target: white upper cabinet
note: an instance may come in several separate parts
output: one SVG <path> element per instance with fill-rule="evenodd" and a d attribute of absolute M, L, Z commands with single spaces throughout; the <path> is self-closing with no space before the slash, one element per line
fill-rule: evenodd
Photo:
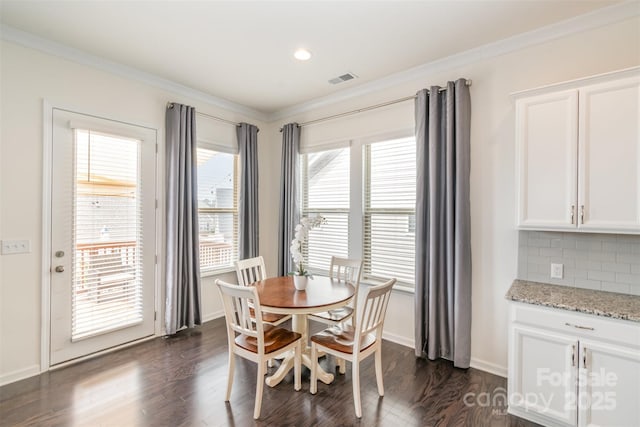
<path fill-rule="evenodd" d="M 516 104 L 516 110 L 519 181 L 519 192 L 520 198 L 518 218 L 520 226 L 530 228 L 562 229 L 575 222 L 575 213 L 569 208 L 575 206 L 577 194 L 577 143 L 578 91 L 572 90 L 519 99 Z"/>
<path fill-rule="evenodd" d="M 578 169 L 579 173 L 578 202 L 580 209 L 580 227 L 585 229 L 636 232 L 640 231 L 640 78 L 632 78 L 586 87 L 579 91 L 579 140 L 578 147 L 579 158 Z"/>
<path fill-rule="evenodd" d="M 582 85 L 574 82 L 545 91 L 536 90 L 534 95 L 520 94 L 516 103 L 517 190 L 517 226 L 522 229 L 633 233 L 640 233 L 640 76 L 637 70 L 623 72 L 624 78 L 614 75 L 597 79 L 597 85 L 587 79 Z"/>

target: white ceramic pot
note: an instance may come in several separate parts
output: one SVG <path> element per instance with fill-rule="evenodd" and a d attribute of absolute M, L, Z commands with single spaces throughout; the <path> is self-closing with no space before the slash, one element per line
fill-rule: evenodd
<path fill-rule="evenodd" d="M 294 275 L 293 277 L 295 289 L 303 291 L 306 289 L 308 282 L 308 278 L 309 277 L 305 276 Z"/>

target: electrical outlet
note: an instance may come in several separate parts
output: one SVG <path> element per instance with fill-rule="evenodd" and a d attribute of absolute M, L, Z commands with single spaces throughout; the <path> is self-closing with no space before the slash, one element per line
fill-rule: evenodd
<path fill-rule="evenodd" d="M 1 247 L 2 251 L 2 255 L 13 254 L 30 253 L 30 240 L 2 240 L 2 244 Z"/>
<path fill-rule="evenodd" d="M 563 264 L 556 264 L 552 263 L 551 266 L 550 278 L 562 279 L 563 277 Z"/>

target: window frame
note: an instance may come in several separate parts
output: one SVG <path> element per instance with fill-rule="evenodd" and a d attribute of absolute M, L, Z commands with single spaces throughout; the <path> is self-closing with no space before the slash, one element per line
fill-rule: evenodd
<path fill-rule="evenodd" d="M 373 215 L 390 215 L 414 217 L 414 225 L 416 211 L 414 202 L 413 208 L 378 208 L 372 207 L 370 198 L 367 197 L 371 195 L 371 146 L 382 143 L 403 139 L 412 139 L 415 145 L 415 135 L 396 136 L 391 137 L 378 138 L 361 144 L 363 172 L 361 190 L 363 203 L 362 208 L 362 226 L 363 230 L 361 238 L 363 266 L 362 275 L 363 279 L 377 283 L 387 280 L 387 278 L 375 276 L 370 272 L 371 268 L 371 259 L 366 257 L 367 247 L 367 229 L 371 230 L 371 225 L 368 225 Z M 415 264 L 414 262 L 413 280 L 409 282 L 397 277 L 397 284 L 393 287 L 400 288 L 415 289 Z M 413 255 L 415 260 L 415 224 L 414 227 L 414 246 Z"/>
<path fill-rule="evenodd" d="M 414 128 L 402 128 L 394 131 L 382 132 L 367 136 L 341 139 L 344 143 L 339 145 L 334 142 L 324 144 L 320 143 L 310 144 L 310 148 L 300 153 L 300 185 L 299 196 L 300 216 L 317 213 L 328 212 L 328 210 L 314 209 L 305 209 L 303 200 L 306 183 L 304 179 L 303 166 L 303 155 L 321 151 L 326 151 L 341 147 L 349 147 L 350 167 L 350 197 L 348 213 L 348 258 L 361 259 L 366 265 L 365 255 L 365 207 L 366 163 L 365 146 L 387 141 L 406 138 L 415 138 Z M 396 282 L 394 290 L 413 294 L 415 290 L 415 284 L 413 280 L 411 283 L 405 282 Z M 360 284 L 375 285 L 385 282 L 383 278 L 365 277 L 365 270 L 363 265 L 363 275 Z M 313 270 L 312 273 L 325 274 L 329 270 L 327 265 L 327 271 L 319 271 Z M 412 212 L 415 216 L 415 206 Z"/>
<path fill-rule="evenodd" d="M 212 267 L 204 268 L 200 264 L 200 276 L 205 277 L 212 276 L 235 271 L 235 261 L 239 260 L 239 202 L 240 190 L 239 186 L 240 174 L 240 164 L 239 153 L 233 151 L 226 147 L 199 139 L 197 142 L 197 148 L 212 151 L 216 153 L 227 154 L 233 156 L 233 207 L 229 208 L 202 208 L 198 206 L 198 218 L 200 218 L 200 214 L 232 214 L 233 222 L 232 253 L 231 264 L 220 267 Z M 200 237 L 200 230 L 198 230 L 199 242 L 201 246 Z M 198 186 L 201 184 L 198 179 Z"/>
<path fill-rule="evenodd" d="M 312 216 L 331 214 L 346 215 L 347 223 L 347 233 L 346 237 L 347 249 L 347 253 L 350 253 L 351 242 L 350 235 L 351 228 L 352 190 L 351 185 L 349 185 L 349 206 L 345 208 L 309 208 L 305 206 L 308 199 L 309 182 L 306 178 L 308 173 L 308 162 L 304 160 L 310 155 L 323 152 L 346 149 L 349 156 L 349 176 L 351 177 L 352 173 L 351 168 L 351 159 L 352 151 L 348 142 L 342 144 L 334 144 L 317 147 L 300 153 L 300 160 L 299 164 L 300 168 L 300 187 L 299 194 L 300 218 Z M 329 273 L 329 264 L 324 268 L 311 267 L 307 265 L 307 269 L 310 273 L 324 275 Z M 303 245 L 303 253 L 305 257 L 305 262 L 308 262 L 307 241 Z M 313 229 L 309 234 L 313 234 Z"/>

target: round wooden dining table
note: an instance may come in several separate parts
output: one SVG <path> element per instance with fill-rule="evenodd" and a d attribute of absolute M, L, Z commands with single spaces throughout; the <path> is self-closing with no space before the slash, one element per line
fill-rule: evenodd
<path fill-rule="evenodd" d="M 318 364 L 318 379 L 326 384 L 330 384 L 334 378 L 333 374 L 328 373 L 321 368 L 317 361 L 310 358 L 310 349 L 306 346 L 308 333 L 307 315 L 341 307 L 349 303 L 355 294 L 355 288 L 350 284 L 323 276 L 310 277 L 306 289 L 302 291 L 295 289 L 292 276 L 272 277 L 252 284 L 257 288 L 261 307 L 263 311 L 279 314 L 292 314 L 292 330 L 301 334 L 304 345 L 302 357 L 302 363 L 310 369 L 313 363 Z M 273 375 L 266 378 L 266 384 L 272 387 L 280 383 L 294 365 L 293 355 L 289 355 L 282 362 L 278 369 Z"/>

